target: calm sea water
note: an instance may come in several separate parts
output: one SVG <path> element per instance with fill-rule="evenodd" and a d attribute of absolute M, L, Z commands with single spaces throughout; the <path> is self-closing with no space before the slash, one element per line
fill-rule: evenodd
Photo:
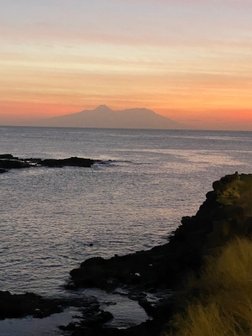
<path fill-rule="evenodd" d="M 85 259 L 94 256 L 102 256 L 109 257 L 148 248 L 166 242 L 169 233 L 179 225 L 181 216 L 194 214 L 203 200 L 213 181 L 228 173 L 241 172 L 252 173 L 252 132 L 169 131 L 147 130 L 120 130 L 0 127 L 0 153 L 11 153 L 20 157 L 63 158 L 71 156 L 89 157 L 96 159 L 112 159 L 111 163 L 104 165 L 97 165 L 91 169 L 75 168 L 49 169 L 45 168 L 11 171 L 0 176 L 0 289 L 17 293 L 31 291 L 49 296 L 64 295 L 63 285 L 67 281 L 69 271 Z"/>

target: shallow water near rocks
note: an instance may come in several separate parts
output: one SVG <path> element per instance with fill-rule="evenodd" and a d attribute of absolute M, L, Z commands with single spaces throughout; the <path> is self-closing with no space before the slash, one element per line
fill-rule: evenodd
<path fill-rule="evenodd" d="M 42 319 L 29 317 L 24 318 L 20 319 L 7 319 L 0 321 L 0 335 L 3 336 L 58 336 L 62 334 L 58 328 L 59 325 L 66 325 L 72 321 L 72 317 L 78 313 L 77 309 L 70 308 L 61 313 L 54 314 L 48 317 Z"/>
<path fill-rule="evenodd" d="M 80 320 L 82 316 L 81 312 L 76 307 L 71 307 L 66 309 L 61 313 L 54 314 L 48 317 L 40 319 L 38 318 L 29 317 L 18 319 L 10 319 L 0 320 L 0 336 L 52 336 L 63 335 L 58 326 L 65 326 L 71 322 Z M 70 295 L 73 297 L 95 297 L 99 299 L 100 307 L 102 310 L 111 312 L 114 318 L 112 320 L 105 324 L 105 327 L 128 328 L 126 327 L 137 325 L 149 319 L 143 308 L 139 305 L 137 301 L 129 299 L 126 295 L 107 293 L 105 291 L 93 289 L 88 289 L 86 290 L 80 290 Z"/>
<path fill-rule="evenodd" d="M 89 296 L 94 296 L 98 298 L 100 303 L 103 310 L 108 311 L 115 317 L 104 326 L 111 327 L 122 328 L 126 328 L 130 326 L 134 326 L 145 321 L 150 318 L 136 300 L 129 299 L 126 293 L 122 295 L 115 293 L 116 294 L 111 293 L 107 293 L 101 290 L 89 289 L 84 291 L 85 295 Z"/>

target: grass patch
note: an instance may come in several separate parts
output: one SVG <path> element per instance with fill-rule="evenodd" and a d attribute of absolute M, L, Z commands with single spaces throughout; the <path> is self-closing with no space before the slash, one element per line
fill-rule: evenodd
<path fill-rule="evenodd" d="M 206 261 L 205 266 L 199 277 L 194 276 L 189 281 L 187 285 L 186 291 L 189 298 L 187 306 L 183 312 L 174 317 L 172 322 L 170 331 L 165 333 L 166 336 L 247 336 L 252 335 L 252 241 L 245 238 L 236 238 L 221 249 L 219 253 L 213 257 L 209 257 Z"/>

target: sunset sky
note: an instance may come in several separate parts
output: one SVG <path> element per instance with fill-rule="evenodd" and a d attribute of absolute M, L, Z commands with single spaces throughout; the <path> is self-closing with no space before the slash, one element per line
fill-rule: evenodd
<path fill-rule="evenodd" d="M 11 124 L 75 112 L 105 104 L 114 109 L 121 109 L 133 107 L 144 107 L 152 109 L 156 112 L 194 128 L 241 129 L 252 129 L 252 0 L 86 0 L 0 0 L 0 30 L 1 34 L 0 53 L 0 124 Z"/>

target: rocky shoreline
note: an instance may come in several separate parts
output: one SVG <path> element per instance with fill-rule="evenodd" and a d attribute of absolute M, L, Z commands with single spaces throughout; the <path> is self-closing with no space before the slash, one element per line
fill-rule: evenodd
<path fill-rule="evenodd" d="M 75 336 L 85 335 L 92 336 L 128 335 L 132 336 L 137 335 L 156 336 L 161 334 L 165 326 L 173 314 L 178 311 L 185 300 L 183 296 L 183 286 L 189 274 L 199 272 L 206 257 L 210 256 L 220 248 L 235 237 L 252 237 L 251 195 L 252 191 L 252 174 L 236 174 L 228 175 L 213 183 L 213 191 L 207 193 L 205 202 L 201 205 L 195 216 L 182 218 L 181 224 L 169 238 L 169 242 L 161 246 L 157 246 L 149 250 L 123 256 L 115 256 L 109 259 L 100 258 L 92 258 L 85 261 L 77 269 L 73 269 L 70 273 L 70 278 L 66 286 L 66 290 L 76 291 L 82 288 L 99 288 L 113 293 L 119 288 L 123 288 L 129 297 L 137 301 L 144 309 L 149 316 L 148 320 L 136 326 L 123 329 L 109 327 L 107 323 L 114 317 L 107 311 L 102 309 L 97 301 L 90 304 L 83 303 L 80 299 L 74 302 L 47 300 L 32 294 L 27 294 L 19 296 L 15 296 L 5 292 L 0 292 L 0 318 L 15 316 L 35 315 L 39 313 L 42 317 L 53 313 L 68 306 L 73 305 L 80 307 L 82 315 L 78 322 L 72 322 L 68 326 L 60 328 L 63 334 Z M 98 161 L 82 161 L 90 159 L 71 158 L 62 160 L 49 160 L 33 159 L 19 159 L 12 157 L 0 158 L 0 162 L 4 160 L 21 162 L 20 165 L 37 164 L 41 166 L 58 167 L 69 165 L 91 165 Z M 4 316 L 5 306 L 11 299 L 15 303 L 7 309 L 8 315 Z M 15 312 L 16 302 L 21 302 L 21 312 Z M 156 295 L 157 299 L 154 303 L 147 294 Z M 1 164 L 0 169 L 6 169 Z"/>
<path fill-rule="evenodd" d="M 170 237 L 168 243 L 163 245 L 154 247 L 150 250 L 136 252 L 136 253 L 123 256 L 115 256 L 109 259 L 100 258 L 92 258 L 85 261 L 81 264 L 79 268 L 75 269 L 70 272 L 71 279 L 67 287 L 73 288 L 88 287 L 95 287 L 107 290 L 111 290 L 125 285 L 132 289 L 151 290 L 161 288 L 173 288 L 177 283 L 186 273 L 199 268 L 204 257 L 224 242 L 232 238 L 235 234 L 244 235 L 248 234 L 248 229 L 252 231 L 252 225 L 251 218 L 247 213 L 248 211 L 241 204 L 235 203 L 235 197 L 233 203 L 229 204 L 232 200 L 232 191 L 235 195 L 236 184 L 245 184 L 252 179 L 251 175 L 241 175 L 233 174 L 225 177 L 213 184 L 214 190 L 206 194 L 206 199 L 195 216 L 182 218 L 181 224 Z M 251 221 L 251 230 L 249 225 Z"/>
<path fill-rule="evenodd" d="M 235 173 L 224 177 L 219 181 L 213 182 L 213 191 L 206 194 L 206 200 L 201 206 L 195 216 L 182 218 L 181 224 L 170 237 L 169 242 L 164 245 L 155 247 L 150 250 L 137 252 L 126 256 L 115 256 L 109 259 L 97 258 L 92 258 L 85 261 L 79 267 L 70 272 L 71 279 L 68 284 L 70 288 L 93 287 L 101 288 L 108 291 L 114 290 L 119 287 L 126 287 L 129 291 L 129 295 L 133 296 L 146 311 L 151 319 L 138 326 L 124 330 L 116 330 L 105 328 L 94 331 L 86 327 L 76 328 L 72 335 L 76 336 L 84 334 L 91 335 L 137 335 L 141 334 L 148 335 L 159 335 L 170 318 L 179 308 L 181 300 L 183 284 L 191 273 L 199 272 L 205 258 L 209 256 L 235 237 L 247 237 L 252 235 L 251 201 L 248 197 L 252 190 L 252 175 L 240 174 Z M 161 299 L 154 304 L 150 303 L 142 293 L 153 293 L 158 292 L 164 293 L 168 290 L 172 291 L 173 295 L 166 297 L 161 295 Z"/>

